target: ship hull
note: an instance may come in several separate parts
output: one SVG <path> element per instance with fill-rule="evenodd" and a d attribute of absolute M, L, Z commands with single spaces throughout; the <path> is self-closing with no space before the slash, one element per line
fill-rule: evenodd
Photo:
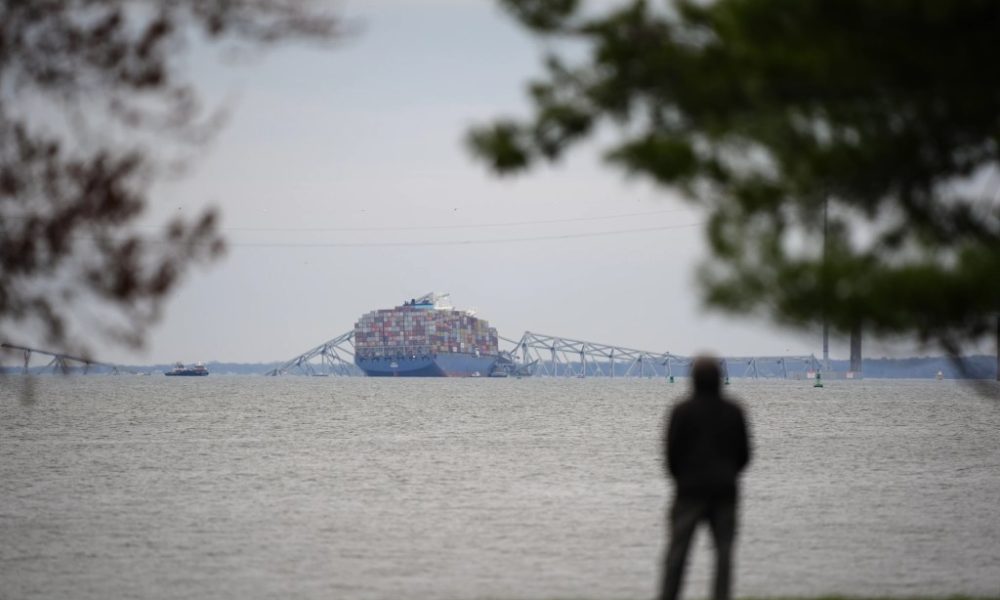
<path fill-rule="evenodd" d="M 488 376 L 497 359 L 495 356 L 479 356 L 472 354 L 450 353 L 422 357 L 356 358 L 355 363 L 367 376 L 376 377 L 461 377 Z"/>

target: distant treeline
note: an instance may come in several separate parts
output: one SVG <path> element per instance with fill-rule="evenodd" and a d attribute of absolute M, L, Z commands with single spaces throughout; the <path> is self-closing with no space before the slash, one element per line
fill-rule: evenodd
<path fill-rule="evenodd" d="M 282 362 L 256 363 L 209 362 L 204 364 L 211 374 L 222 375 L 261 375 L 280 366 Z M 154 365 L 118 365 L 119 373 L 125 375 L 131 374 L 142 375 L 161 375 L 174 368 L 174 364 L 156 364 Z M 110 374 L 112 369 L 101 366 L 92 366 L 85 368 L 81 366 L 71 366 L 64 373 L 77 375 L 86 373 L 95 374 Z M 50 374 L 54 369 L 50 366 L 31 366 L 28 371 L 33 374 Z M 0 366 L 0 373 L 5 374 L 22 373 L 22 366 Z"/>
<path fill-rule="evenodd" d="M 946 357 L 879 358 L 863 360 L 861 376 L 865 378 L 884 378 L 907 379 L 935 378 L 939 372 L 947 379 L 995 379 L 997 372 L 997 360 L 995 356 L 977 355 L 963 358 L 960 365 Z M 726 361 L 726 368 L 731 378 L 753 377 L 803 379 L 816 368 L 809 362 L 795 358 L 769 358 L 752 361 L 748 359 L 731 359 Z M 611 371 L 607 362 L 588 363 L 586 371 L 588 376 L 607 374 Z M 638 375 L 639 371 L 636 366 L 625 363 L 616 363 L 614 371 L 616 376 Z M 647 363 L 644 370 L 646 376 L 665 377 L 667 373 L 665 365 Z M 849 360 L 830 360 L 830 370 L 842 376 L 850 370 Z M 670 371 L 675 377 L 687 377 L 689 367 L 672 363 Z M 553 370 L 550 362 L 541 362 L 535 372 L 552 374 Z M 562 364 L 556 372 L 561 376 L 565 372 Z"/>
<path fill-rule="evenodd" d="M 863 364 L 863 375 L 868 378 L 910 378 L 915 379 L 936 377 L 937 373 L 941 372 L 943 377 L 949 379 L 997 379 L 997 356 L 977 355 L 978 356 L 962 357 L 960 365 L 945 357 L 929 357 L 864 359 Z M 849 369 L 849 361 L 841 360 L 831 360 L 831 368 L 836 371 L 845 371 Z"/>

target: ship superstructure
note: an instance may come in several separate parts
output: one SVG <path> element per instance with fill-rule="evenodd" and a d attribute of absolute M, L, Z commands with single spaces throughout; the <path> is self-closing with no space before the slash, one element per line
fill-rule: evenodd
<path fill-rule="evenodd" d="M 202 362 L 195 363 L 192 367 L 187 367 L 181 362 L 177 362 L 172 370 L 164 373 L 167 376 L 206 376 L 210 373 Z"/>
<path fill-rule="evenodd" d="M 412 299 L 395 308 L 372 311 L 362 316 L 354 326 L 355 364 L 370 376 L 420 376 L 439 377 L 488 376 L 498 357 L 498 337 L 496 329 L 489 326 L 488 322 L 475 316 L 473 311 L 456 310 L 448 303 L 449 295 L 431 293 Z"/>

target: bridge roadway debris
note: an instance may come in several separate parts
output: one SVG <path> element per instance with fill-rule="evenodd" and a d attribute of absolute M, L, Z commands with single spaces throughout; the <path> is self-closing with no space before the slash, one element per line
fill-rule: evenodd
<path fill-rule="evenodd" d="M 134 374 L 134 372 L 114 364 L 106 363 L 88 358 L 75 356 L 67 354 L 38 349 L 7 343 L 0 343 L 0 348 L 10 351 L 21 352 L 23 357 L 22 374 L 28 373 L 30 361 L 33 354 L 51 357 L 50 362 L 43 368 L 46 370 L 51 369 L 53 373 L 67 374 L 74 368 L 74 364 L 82 365 L 82 373 L 87 375 L 92 367 L 101 367 L 109 370 L 110 374 L 117 375 L 124 373 Z"/>

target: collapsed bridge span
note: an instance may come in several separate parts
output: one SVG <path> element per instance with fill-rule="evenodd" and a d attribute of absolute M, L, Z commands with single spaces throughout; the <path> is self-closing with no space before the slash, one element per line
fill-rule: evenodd
<path fill-rule="evenodd" d="M 668 352 L 652 352 L 632 348 L 526 331 L 519 340 L 499 336 L 510 348 L 500 350 L 492 374 L 504 376 L 630 378 L 670 378 L 686 375 L 693 358 Z M 335 337 L 287 361 L 266 373 L 271 376 L 286 375 L 329 376 L 363 376 L 363 372 L 354 364 L 354 330 Z M 820 362 L 812 355 L 791 356 L 758 356 L 722 357 L 720 362 L 726 377 L 761 378 L 802 378 L 820 370 Z"/>

